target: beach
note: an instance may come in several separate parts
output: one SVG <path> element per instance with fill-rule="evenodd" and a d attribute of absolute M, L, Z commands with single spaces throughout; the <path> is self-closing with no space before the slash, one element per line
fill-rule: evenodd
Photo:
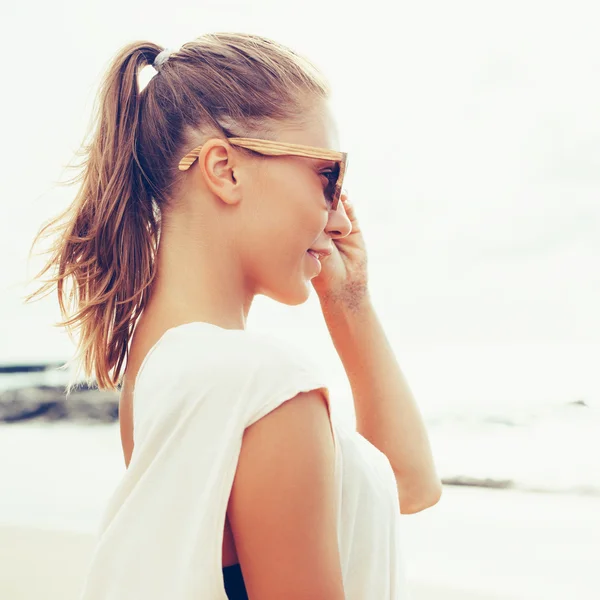
<path fill-rule="evenodd" d="M 406 546 L 407 571 L 413 600 L 518 600 L 557 599 L 590 600 L 598 598 L 597 569 L 600 564 L 600 526 L 597 498 L 503 490 L 474 489 L 445 486 L 441 502 L 424 512 L 403 517 Z M 8 600 L 76 600 L 94 545 L 93 533 L 66 529 L 0 524 L 0 598 Z"/>
<path fill-rule="evenodd" d="M 6 526 L 0 528 L 0 561 L 2 568 L 0 583 L 0 597 L 9 600 L 30 600 L 42 598 L 49 600 L 76 600 L 84 577 L 85 567 L 93 549 L 93 536 L 89 534 L 50 530 Z M 413 586 L 414 600 L 431 600 L 443 598 L 449 600 L 489 600 L 502 597 L 449 589 L 439 585 L 419 583 Z"/>

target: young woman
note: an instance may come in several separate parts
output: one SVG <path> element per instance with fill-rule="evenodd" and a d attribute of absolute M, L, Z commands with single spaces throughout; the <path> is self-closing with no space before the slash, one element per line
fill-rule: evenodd
<path fill-rule="evenodd" d="M 310 62 L 288 48 L 257 35 L 224 33 L 204 35 L 172 52 L 149 42 L 130 43 L 116 55 L 103 82 L 93 137 L 86 146 L 78 193 L 71 208 L 54 222 L 61 232 L 46 269 L 56 272 L 32 297 L 56 286 L 66 328 L 79 331 L 77 356 L 86 376 L 104 389 L 120 389 L 120 424 L 126 470 L 105 511 L 82 595 L 83 600 L 218 600 L 248 598 L 255 600 L 375 600 L 408 598 L 402 551 L 401 516 L 433 506 L 442 494 L 423 422 L 373 309 L 368 289 L 366 249 L 354 211 L 341 189 L 347 156 L 337 148 L 336 125 L 328 105 L 328 84 Z M 347 428 L 336 420 L 322 366 L 287 341 L 245 329 L 253 298 L 260 293 L 291 306 L 309 298 L 310 283 L 316 291 L 329 330 L 352 385 L 358 429 Z M 158 71 L 140 91 L 138 73 L 147 64 Z"/>

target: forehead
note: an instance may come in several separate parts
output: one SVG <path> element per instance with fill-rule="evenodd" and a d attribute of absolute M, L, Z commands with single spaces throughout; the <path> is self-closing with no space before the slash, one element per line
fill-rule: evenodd
<path fill-rule="evenodd" d="M 289 125 L 280 130 L 278 137 L 278 141 L 289 143 L 294 143 L 340 151 L 338 129 L 335 117 L 327 101 L 320 101 L 304 114 L 306 115 L 303 125 Z"/>

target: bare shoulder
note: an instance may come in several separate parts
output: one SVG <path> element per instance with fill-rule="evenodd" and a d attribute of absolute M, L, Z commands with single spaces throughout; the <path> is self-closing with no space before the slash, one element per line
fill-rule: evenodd
<path fill-rule="evenodd" d="M 245 430 L 237 468 L 228 506 L 228 515 L 242 571 L 249 596 L 267 600 L 285 598 L 291 600 L 308 598 L 342 600 L 344 595 L 337 535 L 337 501 L 335 483 L 335 450 L 327 401 L 322 391 L 314 390 L 298 394 L 284 402 Z"/>

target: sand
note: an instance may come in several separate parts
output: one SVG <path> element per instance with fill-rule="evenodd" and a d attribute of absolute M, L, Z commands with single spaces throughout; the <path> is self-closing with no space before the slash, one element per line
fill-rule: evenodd
<path fill-rule="evenodd" d="M 34 528 L 3 526 L 0 529 L 0 599 L 5 600 L 76 600 L 93 547 L 93 536 L 89 534 Z"/>
<path fill-rule="evenodd" d="M 93 548 L 93 537 L 89 534 L 8 526 L 2 526 L 0 530 L 0 599 L 5 600 L 76 600 L 82 583 L 86 565 Z M 434 585 L 414 584 L 413 589 L 414 600 L 494 600 L 498 597 L 458 591 Z"/>
<path fill-rule="evenodd" d="M 409 580 L 413 600 L 555 600 L 561 599 L 590 600 L 599 598 L 596 574 L 600 565 L 600 503 L 598 498 L 554 495 L 498 490 L 488 490 L 445 487 L 442 502 L 425 512 L 404 516 Z M 93 550 L 94 539 L 92 533 L 5 524 L 0 526 L 0 600 L 76 600 Z"/>

